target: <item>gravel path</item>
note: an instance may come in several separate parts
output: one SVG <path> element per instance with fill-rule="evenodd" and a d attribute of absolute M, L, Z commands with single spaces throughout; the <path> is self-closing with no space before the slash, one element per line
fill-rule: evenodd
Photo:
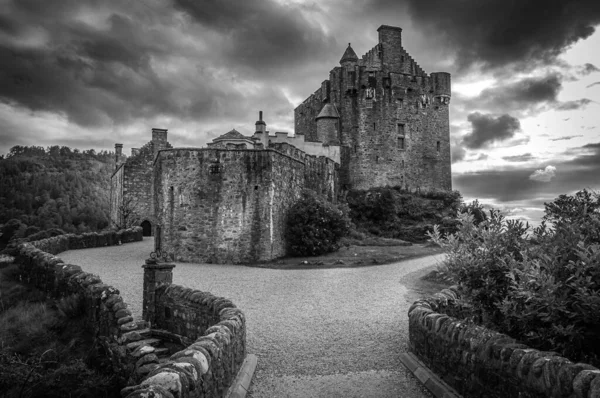
<path fill-rule="evenodd" d="M 399 354 L 408 350 L 408 309 L 419 293 L 409 287 L 415 280 L 433 267 L 443 256 L 438 255 L 385 265 L 354 268 L 300 270 L 278 270 L 238 266 L 176 263 L 174 271 L 174 283 L 230 298 L 246 314 L 248 331 L 247 336 L 248 352 L 258 355 L 258 365 L 250 392 L 250 397 L 399 397 L 431 397 L 422 385 L 400 363 Z M 98 274 L 104 282 L 118 288 L 136 316 L 141 314 L 143 262 L 153 247 L 152 238 L 143 241 L 116 247 L 69 251 L 58 255 L 66 262 L 80 265 L 87 272 Z"/>

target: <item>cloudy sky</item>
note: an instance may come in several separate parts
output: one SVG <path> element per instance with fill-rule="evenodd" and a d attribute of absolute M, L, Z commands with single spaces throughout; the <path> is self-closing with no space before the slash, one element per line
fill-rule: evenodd
<path fill-rule="evenodd" d="M 200 146 L 234 127 L 246 135 L 253 132 L 258 110 L 263 110 L 269 131 L 293 131 L 293 108 L 312 93 L 338 63 L 349 41 L 360 56 L 377 44 L 377 28 L 383 24 L 403 27 L 403 45 L 427 72 L 446 71 L 452 73 L 451 127 L 454 185 L 467 200 L 476 199 L 507 211 L 514 217 L 539 221 L 545 201 L 584 188 L 600 188 L 600 1 L 454 0 L 175 0 L 0 0 L 0 153 L 7 153 L 13 145 L 65 145 L 82 149 L 111 150 L 116 142 L 124 143 L 126 153 L 149 140 L 151 127 L 169 128 L 169 141 L 176 146 Z"/>

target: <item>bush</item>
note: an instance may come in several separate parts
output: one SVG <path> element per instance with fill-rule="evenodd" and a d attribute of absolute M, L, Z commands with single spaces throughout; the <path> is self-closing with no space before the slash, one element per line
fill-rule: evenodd
<path fill-rule="evenodd" d="M 352 190 L 348 192 L 347 199 L 350 211 L 349 216 L 358 229 L 372 235 L 381 237 L 404 240 L 421 244 L 427 240 L 427 232 L 432 230 L 435 224 L 441 224 L 440 228 L 444 232 L 455 232 L 457 225 L 455 218 L 461 203 L 461 194 L 457 191 L 433 191 L 414 193 L 403 190 L 398 187 L 378 187 L 367 190 Z"/>
<path fill-rule="evenodd" d="M 489 216 L 477 223 L 472 211 L 459 215 L 460 226 L 457 233 L 444 237 L 437 229 L 430 235 L 433 241 L 446 249 L 448 255 L 443 271 L 461 286 L 467 298 L 473 305 L 475 319 L 499 331 L 510 335 L 538 349 L 557 351 L 574 361 L 588 362 L 596 366 L 600 365 L 600 256 L 600 194 L 584 190 L 572 196 L 562 195 L 553 202 L 546 204 L 546 215 L 541 226 L 531 231 L 528 225 L 518 221 L 507 220 L 494 210 L 489 211 Z"/>
<path fill-rule="evenodd" d="M 304 191 L 300 200 L 289 211 L 287 218 L 285 235 L 289 254 L 295 256 L 315 256 L 339 250 L 339 240 L 348 234 L 350 222 L 344 212 L 334 205 L 318 197 L 312 191 Z"/>

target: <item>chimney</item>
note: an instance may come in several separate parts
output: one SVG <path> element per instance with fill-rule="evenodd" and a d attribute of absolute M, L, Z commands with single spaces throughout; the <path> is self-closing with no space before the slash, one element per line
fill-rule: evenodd
<path fill-rule="evenodd" d="M 119 143 L 115 143 L 115 168 L 118 168 L 122 154 L 123 144 Z"/>
<path fill-rule="evenodd" d="M 162 149 L 166 149 L 167 147 L 167 134 L 168 130 L 166 129 L 156 128 L 152 128 L 152 135 L 153 151 L 155 156 L 157 152 Z"/>

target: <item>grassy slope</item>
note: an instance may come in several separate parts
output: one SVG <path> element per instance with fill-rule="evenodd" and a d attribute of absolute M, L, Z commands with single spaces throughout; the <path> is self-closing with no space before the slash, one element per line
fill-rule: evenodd
<path fill-rule="evenodd" d="M 85 328 L 81 314 L 81 302 L 75 297 L 68 297 L 57 302 L 45 298 L 44 294 L 36 289 L 19 283 L 15 277 L 16 266 L 3 260 L 0 271 L 0 391 L 7 397 L 117 397 L 119 392 L 112 376 L 93 370 L 87 364 L 100 365 L 98 356 L 93 347 L 93 334 Z"/>

